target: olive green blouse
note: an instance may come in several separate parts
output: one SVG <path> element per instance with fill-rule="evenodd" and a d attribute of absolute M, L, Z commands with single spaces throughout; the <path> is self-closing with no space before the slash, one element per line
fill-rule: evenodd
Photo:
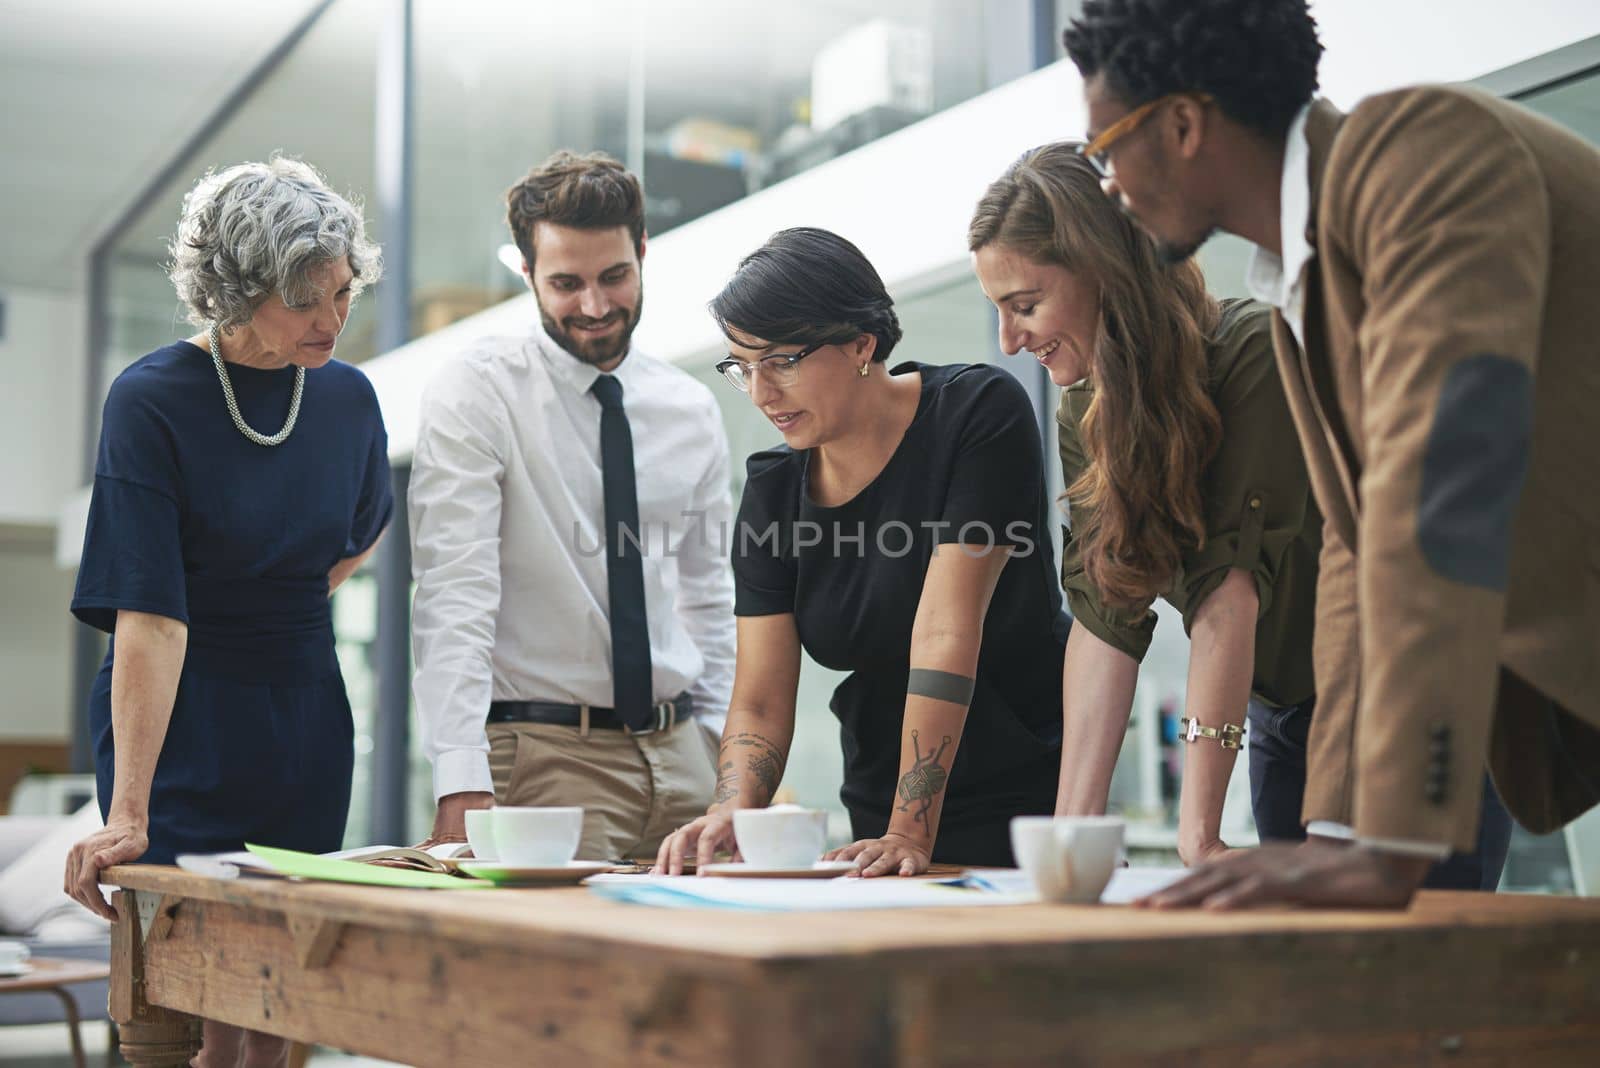
<path fill-rule="evenodd" d="M 1316 579 L 1322 520 L 1311 495 L 1307 472 L 1276 368 L 1267 306 L 1250 300 L 1224 300 L 1219 325 L 1209 347 L 1210 368 L 1209 390 L 1223 422 L 1220 449 L 1202 476 L 1201 490 L 1206 530 L 1205 544 L 1186 553 L 1170 587 L 1161 593 L 1181 614 L 1187 632 L 1203 600 L 1221 584 L 1230 568 L 1252 573 L 1259 599 L 1252 692 L 1277 707 L 1300 703 L 1314 695 L 1312 648 Z M 1148 649 L 1157 619 L 1148 601 L 1130 609 L 1105 605 L 1087 578 L 1070 529 L 1064 532 L 1062 583 L 1073 619 L 1107 643 L 1141 662 Z M 1094 396 L 1092 384 L 1086 379 L 1064 389 L 1058 414 L 1060 455 L 1065 484 L 1070 487 L 1088 466 L 1079 429 Z M 1082 524 L 1083 507 L 1072 505 L 1073 526 Z"/>

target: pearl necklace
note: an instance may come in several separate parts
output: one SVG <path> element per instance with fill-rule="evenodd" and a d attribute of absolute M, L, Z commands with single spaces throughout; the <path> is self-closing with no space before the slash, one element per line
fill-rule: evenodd
<path fill-rule="evenodd" d="M 296 367 L 295 381 L 287 419 L 279 432 L 269 437 L 256 431 L 246 423 L 239 408 L 221 353 L 220 333 L 217 325 L 214 321 L 209 327 L 208 338 L 214 364 L 223 392 L 227 408 L 234 424 L 241 434 L 253 443 L 264 446 L 277 446 L 287 439 L 296 424 L 303 393 L 306 371 L 305 367 Z"/>

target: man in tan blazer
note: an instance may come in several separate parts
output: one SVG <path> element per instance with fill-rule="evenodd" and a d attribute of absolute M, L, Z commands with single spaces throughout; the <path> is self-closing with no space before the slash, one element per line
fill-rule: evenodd
<path fill-rule="evenodd" d="M 1248 282 L 1274 306 L 1278 364 L 1325 524 L 1315 647 L 1318 695 L 1302 819 L 1354 844 L 1314 836 L 1305 846 L 1244 852 L 1201 869 L 1150 903 L 1223 907 L 1281 901 L 1331 905 L 1404 905 L 1432 859 L 1474 845 L 1479 781 L 1486 762 L 1510 812 L 1531 831 L 1551 832 L 1600 801 L 1600 207 L 1600 152 L 1574 134 L 1520 107 L 1467 88 L 1423 87 L 1373 96 L 1345 115 L 1314 95 L 1320 46 L 1305 0 L 1089 0 L 1064 40 L 1085 81 L 1092 155 L 1105 176 L 1104 187 L 1178 258 L 1221 229 L 1259 245 Z"/>

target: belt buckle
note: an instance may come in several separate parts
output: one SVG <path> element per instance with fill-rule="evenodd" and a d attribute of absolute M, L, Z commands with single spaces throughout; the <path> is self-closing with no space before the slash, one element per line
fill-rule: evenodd
<path fill-rule="evenodd" d="M 654 721 L 651 726 L 639 729 L 635 729 L 623 723 L 623 730 L 630 735 L 648 735 L 668 730 L 674 725 L 675 703 L 669 700 L 657 702 L 653 707 L 654 713 Z"/>

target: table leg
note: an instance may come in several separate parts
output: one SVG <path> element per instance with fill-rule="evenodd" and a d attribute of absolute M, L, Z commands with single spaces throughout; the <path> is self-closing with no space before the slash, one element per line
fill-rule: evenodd
<path fill-rule="evenodd" d="M 142 1018 L 124 1022 L 121 1026 L 121 1054 L 131 1065 L 152 1068 L 184 1068 L 201 1048 L 201 1020 L 188 1015 L 151 1007 L 149 1013 Z"/>
<path fill-rule="evenodd" d="M 153 1068 L 182 1068 L 199 1051 L 201 1044 L 201 1019 L 150 1004 L 145 999 L 143 940 L 134 891 L 116 891 L 114 896 L 119 918 L 112 930 L 110 1013 L 120 1030 L 120 1052 L 132 1065 Z"/>
<path fill-rule="evenodd" d="M 65 987 L 54 987 L 51 992 L 58 996 L 62 1002 L 70 1037 L 75 1068 L 87 1068 L 80 1030 L 80 1020 L 75 999 Z"/>

